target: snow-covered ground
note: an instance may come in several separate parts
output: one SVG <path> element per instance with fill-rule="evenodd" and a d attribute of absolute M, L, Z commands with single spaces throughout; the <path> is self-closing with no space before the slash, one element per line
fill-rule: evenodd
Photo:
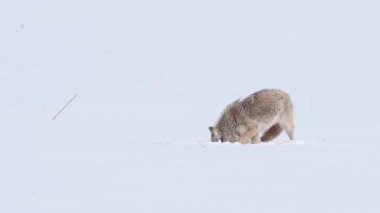
<path fill-rule="evenodd" d="M 380 145 L 379 140 L 380 100 L 380 24 L 379 2 L 366 0 L 362 1 L 297 1 L 293 0 L 277 1 L 232 1 L 198 0 L 192 1 L 150 0 L 136 1 L 42 0 L 27 1 L 2 0 L 0 11 L 0 213 L 102 212 L 350 212 L 380 212 Z M 214 123 L 227 103 L 263 88 L 280 88 L 291 94 L 296 110 L 296 141 L 288 142 L 285 133 L 271 143 L 255 145 L 210 143 L 208 127 Z M 53 121 L 53 116 L 77 93 L 77 98 Z"/>

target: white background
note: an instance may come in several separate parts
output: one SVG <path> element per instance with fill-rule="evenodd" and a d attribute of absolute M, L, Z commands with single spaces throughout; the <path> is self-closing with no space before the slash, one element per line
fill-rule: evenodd
<path fill-rule="evenodd" d="M 270 0 L 236 1 L 196 0 L 192 1 L 146 0 L 141 1 L 37 0 L 0 0 L 0 213 L 89 212 L 312 212 L 379 212 L 380 190 L 379 124 L 380 94 L 380 21 L 379 4 L 375 1 L 332 1 Z M 262 88 L 279 88 L 291 94 L 296 110 L 296 141 L 288 143 L 285 133 L 269 144 L 249 145 L 210 143 L 208 127 L 214 123 L 226 105 L 236 99 L 244 97 Z M 77 97 L 55 120 L 51 119 L 70 98 L 78 93 Z"/>

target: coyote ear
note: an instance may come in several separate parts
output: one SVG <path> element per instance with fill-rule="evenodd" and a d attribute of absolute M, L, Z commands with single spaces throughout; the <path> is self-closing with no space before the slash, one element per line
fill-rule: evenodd
<path fill-rule="evenodd" d="M 210 126 L 209 129 L 212 134 L 219 135 L 221 134 L 220 130 L 215 127 Z"/>

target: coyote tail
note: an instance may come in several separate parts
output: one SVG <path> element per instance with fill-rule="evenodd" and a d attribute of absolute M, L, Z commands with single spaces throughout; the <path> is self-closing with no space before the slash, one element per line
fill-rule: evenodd
<path fill-rule="evenodd" d="M 266 131 L 261 138 L 262 143 L 263 142 L 267 142 L 273 139 L 279 135 L 282 131 L 282 129 L 279 124 L 275 124 Z"/>

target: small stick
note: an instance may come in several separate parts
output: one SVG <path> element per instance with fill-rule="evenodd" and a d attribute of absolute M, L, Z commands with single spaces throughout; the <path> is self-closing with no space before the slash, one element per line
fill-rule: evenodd
<path fill-rule="evenodd" d="M 65 109 L 78 95 L 79 94 L 77 94 L 73 96 L 61 109 L 52 119 L 53 120 L 55 120 Z"/>
<path fill-rule="evenodd" d="M 286 143 L 290 143 L 290 142 L 288 139 L 287 141 L 284 141 L 277 144 L 281 145 Z"/>

